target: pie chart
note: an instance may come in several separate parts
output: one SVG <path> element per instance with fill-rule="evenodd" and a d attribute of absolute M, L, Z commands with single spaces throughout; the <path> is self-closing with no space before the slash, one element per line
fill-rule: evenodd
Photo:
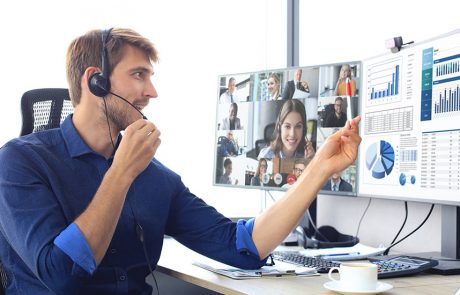
<path fill-rule="evenodd" d="M 390 143 L 383 140 L 374 143 L 369 146 L 366 152 L 366 164 L 367 168 L 371 173 L 374 178 L 378 179 L 382 179 L 390 174 L 394 166 L 394 161 L 395 157 L 394 150 Z"/>

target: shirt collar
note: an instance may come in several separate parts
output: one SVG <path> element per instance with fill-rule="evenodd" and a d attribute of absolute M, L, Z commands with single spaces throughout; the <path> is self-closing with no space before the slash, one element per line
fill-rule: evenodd
<path fill-rule="evenodd" d="M 69 115 L 60 126 L 63 138 L 66 144 L 68 150 L 71 157 L 77 157 L 86 154 L 91 153 L 95 152 L 86 144 L 78 133 L 72 121 L 72 116 L 74 115 Z"/>
<path fill-rule="evenodd" d="M 341 178 L 339 178 L 339 179 L 336 184 L 332 179 L 331 177 L 331 182 L 332 186 L 335 185 L 336 185 L 337 189 L 339 187 L 341 182 Z"/>

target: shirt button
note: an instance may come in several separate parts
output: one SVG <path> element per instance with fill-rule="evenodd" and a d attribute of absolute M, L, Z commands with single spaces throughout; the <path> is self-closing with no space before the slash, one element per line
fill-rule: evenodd
<path fill-rule="evenodd" d="M 118 251 L 114 248 L 112 248 L 111 250 L 110 248 L 110 253 L 113 254 L 114 254 Z"/>
<path fill-rule="evenodd" d="M 126 276 L 122 275 L 119 277 L 120 282 L 121 281 L 122 281 L 126 280 Z"/>

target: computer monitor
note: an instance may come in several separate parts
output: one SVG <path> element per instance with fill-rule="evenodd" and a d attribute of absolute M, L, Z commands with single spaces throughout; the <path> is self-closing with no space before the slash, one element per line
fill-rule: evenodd
<path fill-rule="evenodd" d="M 327 137 L 344 125 L 346 120 L 357 115 L 360 90 L 361 62 L 345 62 L 337 64 L 318 65 L 235 74 L 222 75 L 218 77 L 218 87 L 216 119 L 215 153 L 213 185 L 268 190 L 287 190 L 296 180 L 306 167 L 318 148 L 323 144 Z M 356 165 L 352 165 L 327 182 L 321 193 L 356 196 Z"/>
<path fill-rule="evenodd" d="M 359 151 L 359 165 L 358 192 L 360 196 L 366 196 L 456 205 L 460 203 L 460 30 L 403 49 L 397 53 L 390 53 L 363 60 L 363 90 L 361 106 L 362 121 L 360 125 L 360 133 L 362 141 Z"/>

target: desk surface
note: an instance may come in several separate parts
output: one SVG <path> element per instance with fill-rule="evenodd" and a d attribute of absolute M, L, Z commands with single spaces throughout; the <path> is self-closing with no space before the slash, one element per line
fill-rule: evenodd
<path fill-rule="evenodd" d="M 235 280 L 219 275 L 196 266 L 191 263 L 195 260 L 199 261 L 200 255 L 192 251 L 170 238 L 166 238 L 160 260 L 158 264 L 157 271 L 204 288 L 220 293 L 227 294 L 300 294 L 304 295 L 315 294 L 333 295 L 337 293 L 328 290 L 323 287 L 323 284 L 329 281 L 327 274 L 311 277 L 296 277 L 266 278 L 242 280 Z M 412 294 L 416 295 L 423 294 L 454 294 L 460 287 L 460 275 L 446 276 L 427 274 L 420 274 L 415 276 L 387 279 L 379 280 L 391 284 L 394 288 L 387 292 L 379 293 L 383 295 L 398 294 Z"/>

